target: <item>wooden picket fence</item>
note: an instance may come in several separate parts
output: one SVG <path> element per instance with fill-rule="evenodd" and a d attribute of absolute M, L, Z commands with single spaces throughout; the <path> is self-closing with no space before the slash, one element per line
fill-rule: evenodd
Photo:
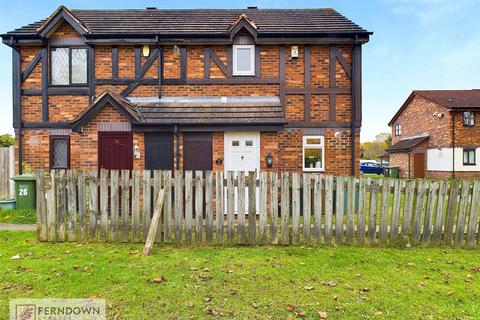
<path fill-rule="evenodd" d="M 14 183 L 11 179 L 14 174 L 14 146 L 8 147 L 0 147 L 0 200 L 11 199 L 15 198 Z"/>
<path fill-rule="evenodd" d="M 160 190 L 165 190 L 165 202 L 156 235 L 156 242 L 182 244 L 258 244 L 305 245 L 342 243 L 362 245 L 367 244 L 439 244 L 480 248 L 479 216 L 480 206 L 480 180 L 416 180 L 357 178 L 293 172 L 240 172 L 184 171 L 110 171 L 105 170 L 89 172 L 59 170 L 46 175 L 41 171 L 37 171 L 37 199 L 38 235 L 40 241 L 73 241 L 136 242 L 145 241 L 151 222 L 153 208 Z"/>

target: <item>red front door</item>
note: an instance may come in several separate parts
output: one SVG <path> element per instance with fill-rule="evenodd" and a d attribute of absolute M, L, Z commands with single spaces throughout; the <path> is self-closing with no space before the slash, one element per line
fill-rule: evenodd
<path fill-rule="evenodd" d="M 133 136 L 131 132 L 98 132 L 98 139 L 99 147 L 98 145 L 99 168 L 102 168 L 110 170 L 119 170 L 124 169 L 133 170 Z"/>

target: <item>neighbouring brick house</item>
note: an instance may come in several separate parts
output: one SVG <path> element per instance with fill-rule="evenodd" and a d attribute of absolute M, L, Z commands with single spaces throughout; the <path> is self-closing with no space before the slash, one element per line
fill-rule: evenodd
<path fill-rule="evenodd" d="M 480 178 L 480 88 L 471 90 L 414 90 L 389 123 L 392 129 L 392 145 L 388 151 L 390 155 L 391 166 L 400 167 L 400 177 L 423 178 Z"/>
<path fill-rule="evenodd" d="M 256 170 L 316 171 L 342 175 L 357 174 L 362 110 L 361 101 L 361 48 L 371 34 L 332 9 L 277 10 L 250 8 L 243 10 L 162 10 L 151 8 L 143 10 L 70 10 L 61 6 L 48 18 L 1 35 L 4 43 L 13 49 L 13 95 L 14 125 L 16 136 L 17 168 L 27 165 L 33 169 L 68 168 L 89 170 L 100 168 L 115 169 Z"/>

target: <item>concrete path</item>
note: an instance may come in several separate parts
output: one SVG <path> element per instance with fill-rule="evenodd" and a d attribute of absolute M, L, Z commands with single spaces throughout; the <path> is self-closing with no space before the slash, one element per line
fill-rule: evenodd
<path fill-rule="evenodd" d="M 0 223 L 0 231 L 35 231 L 36 229 L 36 224 L 16 224 Z"/>

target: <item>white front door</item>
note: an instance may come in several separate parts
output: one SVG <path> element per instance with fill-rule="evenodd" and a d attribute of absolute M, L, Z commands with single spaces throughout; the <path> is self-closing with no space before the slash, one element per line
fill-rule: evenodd
<path fill-rule="evenodd" d="M 224 136 L 224 153 L 225 165 L 224 163 L 225 172 L 230 171 L 259 171 L 260 167 L 260 132 L 226 132 Z"/>
<path fill-rule="evenodd" d="M 249 171 L 257 171 L 257 176 L 260 169 L 260 132 L 225 132 L 224 137 L 224 163 L 225 173 L 229 171 L 235 171 L 233 172 L 244 171 L 247 175 Z M 245 189 L 245 208 L 248 212 L 248 186 Z M 234 206 L 235 213 L 237 213 L 237 187 L 235 187 Z M 256 195 L 256 206 L 258 209 L 259 201 L 259 191 L 257 186 Z M 225 198 L 227 193 L 225 189 Z"/>

